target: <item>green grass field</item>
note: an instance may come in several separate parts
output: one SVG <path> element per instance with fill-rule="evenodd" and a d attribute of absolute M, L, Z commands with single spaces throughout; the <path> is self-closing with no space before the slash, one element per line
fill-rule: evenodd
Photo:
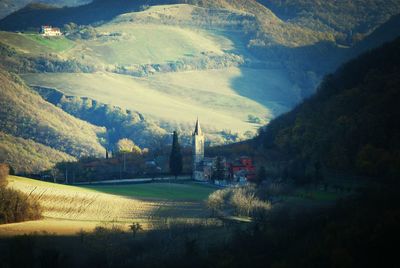
<path fill-rule="evenodd" d="M 136 198 L 155 199 L 159 199 L 177 201 L 175 200 L 184 201 L 202 201 L 206 199 L 210 193 L 211 193 L 217 189 L 210 187 L 192 183 L 179 184 L 173 183 L 149 183 L 145 184 L 123 185 L 99 186 L 86 186 L 82 187 L 85 188 L 96 191 L 110 194 L 131 197 Z"/>
<path fill-rule="evenodd" d="M 176 60 L 184 57 L 187 55 L 197 55 L 201 52 L 206 51 L 211 51 L 222 54 L 223 53 L 220 45 L 209 37 L 206 31 L 196 31 L 178 27 L 163 25 L 137 25 L 130 23 L 117 24 L 109 23 L 95 29 L 101 33 L 111 33 L 115 32 L 123 34 L 122 36 L 113 38 L 109 37 L 100 38 L 84 41 L 80 41 L 85 50 L 85 57 L 97 58 L 101 62 L 109 64 L 132 64 L 163 63 Z M 78 47 L 73 51 L 74 55 L 80 54 L 82 50 Z"/>
<path fill-rule="evenodd" d="M 44 37 L 39 34 L 24 34 L 18 33 L 4 32 L 0 31 L 0 42 L 12 47 L 16 49 L 17 51 L 35 56 L 46 53 L 51 52 L 64 52 L 70 49 L 75 45 L 74 42 L 62 36 L 60 37 Z"/>
<path fill-rule="evenodd" d="M 60 52 L 67 50 L 73 47 L 74 46 L 74 42 L 62 36 L 60 37 L 44 37 L 39 34 L 25 34 L 24 36 L 35 42 L 36 42 L 45 47 L 52 49 L 53 51 Z"/>
<path fill-rule="evenodd" d="M 74 234 L 81 230 L 90 231 L 96 226 L 107 224 L 115 224 L 128 231 L 131 222 L 140 222 L 145 229 L 150 229 L 168 219 L 186 222 L 192 222 L 202 221 L 208 218 L 210 213 L 205 206 L 204 201 L 214 188 L 192 183 L 183 184 L 167 183 L 124 185 L 79 187 L 52 183 L 15 176 L 9 176 L 8 181 L 8 187 L 24 192 L 39 202 L 42 208 L 43 220 L 0 225 L 0 235 L 18 235 L 35 232 L 48 232 L 58 234 Z"/>

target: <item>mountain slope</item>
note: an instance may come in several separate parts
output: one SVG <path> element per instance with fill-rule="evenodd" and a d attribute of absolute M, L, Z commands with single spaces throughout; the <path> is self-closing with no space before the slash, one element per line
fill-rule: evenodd
<path fill-rule="evenodd" d="M 394 178 L 400 174 L 400 142 L 400 114 L 397 106 L 400 101 L 400 93 L 398 89 L 400 84 L 400 38 L 394 41 L 375 50 L 368 52 L 344 65 L 332 75 L 326 77 L 315 95 L 297 107 L 292 111 L 272 121 L 270 125 L 261 133 L 260 137 L 268 150 L 278 150 L 286 160 L 293 164 L 293 172 L 308 172 L 313 169 L 314 164 L 320 162 L 329 169 L 351 171 L 370 176 L 390 177 Z"/>
<path fill-rule="evenodd" d="M 74 156 L 103 155 L 104 149 L 100 143 L 98 136 L 105 130 L 76 119 L 65 113 L 60 109 L 46 102 L 36 93 L 29 89 L 19 77 L 0 68 L 0 79 L 1 83 L 0 88 L 1 93 L 0 98 L 0 129 L 4 132 L 13 136 L 29 139 Z"/>
<path fill-rule="evenodd" d="M 324 29 L 335 34 L 340 41 L 344 43 L 351 44 L 358 41 L 373 31 L 379 25 L 385 22 L 392 16 L 400 13 L 400 2 L 396 0 L 363 0 L 341 1 L 301 0 L 303 1 L 289 0 L 256 0 L 273 11 L 278 17 L 285 21 L 290 21 L 296 24 L 313 29 Z"/>
<path fill-rule="evenodd" d="M 387 42 L 393 41 L 396 37 L 400 36 L 400 14 L 392 17 L 386 22 L 376 29 L 369 35 L 353 47 L 352 52 L 353 50 L 353 57 L 357 55 L 370 49 L 378 47 Z"/>
<path fill-rule="evenodd" d="M 7 30 L 25 30 L 29 28 L 37 28 L 41 25 L 50 24 L 60 27 L 67 23 L 72 22 L 79 24 L 90 24 L 102 21 L 108 21 L 120 14 L 142 10 L 143 6 L 154 5 L 180 4 L 185 3 L 212 9 L 217 8 L 244 12 L 256 18 L 257 22 L 247 27 L 251 32 L 252 43 L 265 46 L 272 44 L 280 44 L 291 46 L 309 45 L 321 41 L 332 41 L 339 40 L 343 43 L 351 43 L 353 39 L 358 41 L 392 16 L 400 12 L 400 2 L 393 0 L 388 1 L 378 0 L 369 0 L 367 4 L 362 1 L 323 3 L 317 0 L 299 1 L 282 1 L 228 0 L 213 1 L 209 0 L 153 0 L 149 1 L 141 0 L 135 1 L 113 0 L 96 0 L 93 2 L 79 7 L 59 8 L 49 8 L 48 6 L 30 5 L 8 16 L 0 21 L 0 29 Z"/>

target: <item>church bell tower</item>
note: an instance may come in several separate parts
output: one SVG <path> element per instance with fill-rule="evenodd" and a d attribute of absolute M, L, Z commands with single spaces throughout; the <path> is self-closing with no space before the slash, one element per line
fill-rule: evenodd
<path fill-rule="evenodd" d="M 204 136 L 201 129 L 199 120 L 197 119 L 194 131 L 192 137 L 193 166 L 193 170 L 194 174 L 203 160 L 204 158 Z"/>

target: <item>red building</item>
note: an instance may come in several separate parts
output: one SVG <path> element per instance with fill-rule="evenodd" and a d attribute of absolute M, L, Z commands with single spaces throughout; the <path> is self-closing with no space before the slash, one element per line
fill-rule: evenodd
<path fill-rule="evenodd" d="M 251 158 L 249 157 L 243 156 L 229 164 L 229 171 L 231 178 L 236 179 L 238 179 L 238 177 L 243 177 L 243 176 L 248 180 L 250 181 L 255 179 L 256 175 L 256 169 Z"/>

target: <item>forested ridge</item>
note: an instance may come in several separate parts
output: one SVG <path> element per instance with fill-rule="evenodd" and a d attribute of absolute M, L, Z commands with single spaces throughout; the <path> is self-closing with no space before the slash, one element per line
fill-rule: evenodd
<path fill-rule="evenodd" d="M 400 93 L 398 89 L 400 82 L 400 38 L 375 50 L 370 51 L 347 63 L 340 68 L 333 74 L 326 76 L 316 93 L 292 111 L 275 119 L 260 133 L 259 138 L 264 145 L 264 153 L 279 151 L 282 161 L 287 161 L 295 173 L 307 174 L 307 170 L 311 170 L 316 163 L 322 163 L 327 169 L 347 171 L 369 176 L 394 178 L 400 174 L 400 113 L 397 106 L 400 101 Z"/>
<path fill-rule="evenodd" d="M 394 0 L 344 1 L 326 2 L 317 0 L 297 1 L 281 1 L 275 0 L 269 1 L 220 0 L 216 1 L 204 0 L 182 0 L 122 1 L 96 0 L 91 3 L 76 7 L 65 7 L 61 8 L 45 4 L 31 3 L 24 8 L 11 14 L 0 21 L 0 28 L 10 30 L 25 30 L 31 27 L 38 27 L 43 24 L 50 23 L 54 25 L 61 26 L 72 21 L 79 24 L 91 24 L 109 20 L 120 14 L 141 10 L 149 5 L 184 4 L 185 3 L 207 8 L 221 8 L 231 10 L 239 10 L 255 16 L 258 22 L 250 27 L 252 43 L 258 46 L 268 46 L 273 43 L 278 43 L 291 46 L 307 45 L 321 41 L 338 41 L 339 43 L 350 44 L 356 43 L 369 34 L 379 25 L 385 22 L 392 16 L 399 13 L 400 3 Z"/>

